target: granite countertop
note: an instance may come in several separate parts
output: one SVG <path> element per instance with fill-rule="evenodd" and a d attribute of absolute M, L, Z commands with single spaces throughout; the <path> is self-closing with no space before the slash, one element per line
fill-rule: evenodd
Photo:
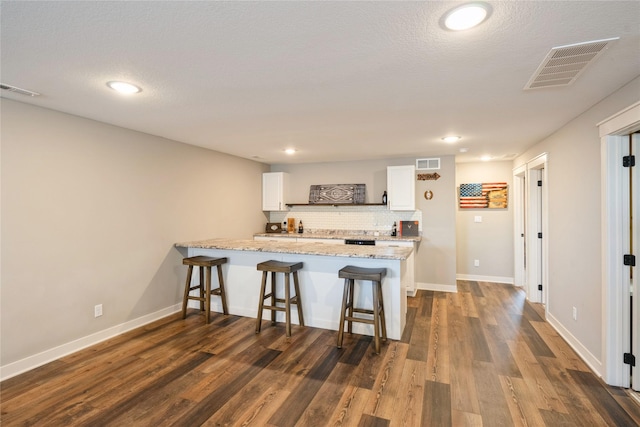
<path fill-rule="evenodd" d="M 346 232 L 335 232 L 331 233 L 323 232 L 316 232 L 312 231 L 310 232 L 305 232 L 301 234 L 297 233 L 257 233 L 253 236 L 264 237 L 273 237 L 296 238 L 317 238 L 342 240 L 346 239 L 369 240 L 394 241 L 404 241 L 421 242 L 421 236 L 398 236 L 382 235 L 376 236 L 369 233 L 366 234 Z"/>
<path fill-rule="evenodd" d="M 354 245 L 295 242 L 278 242 L 258 240 L 230 239 L 209 239 L 196 241 L 175 243 L 176 247 L 212 249 L 265 252 L 342 257 L 405 260 L 409 257 L 413 249 L 409 247 L 372 246 Z"/>

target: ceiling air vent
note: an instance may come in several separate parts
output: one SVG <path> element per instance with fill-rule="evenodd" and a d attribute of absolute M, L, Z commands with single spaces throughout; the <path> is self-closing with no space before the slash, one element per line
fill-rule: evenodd
<path fill-rule="evenodd" d="M 440 158 L 427 158 L 423 159 L 416 159 L 416 170 L 436 170 L 440 169 Z"/>
<path fill-rule="evenodd" d="M 2 83 L 0 83 L 0 89 L 4 91 L 8 91 L 12 92 L 33 97 L 38 96 L 41 94 L 36 92 L 35 92 Z"/>
<path fill-rule="evenodd" d="M 559 86 L 566 86 L 572 84 L 590 63 L 594 62 L 608 47 L 610 44 L 619 39 L 619 37 L 607 39 L 592 41 L 552 48 L 536 71 L 524 87 L 525 90 Z"/>

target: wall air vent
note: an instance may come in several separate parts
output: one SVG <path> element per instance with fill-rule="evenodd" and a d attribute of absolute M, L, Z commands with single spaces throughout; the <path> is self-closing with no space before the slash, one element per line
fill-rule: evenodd
<path fill-rule="evenodd" d="M 440 169 L 440 158 L 427 158 L 423 159 L 416 159 L 416 170 L 436 170 Z"/>
<path fill-rule="evenodd" d="M 552 48 L 524 88 L 526 90 L 560 86 L 567 86 L 573 83 L 590 63 L 594 62 L 609 46 L 609 45 L 620 38 L 614 38 L 592 41 Z"/>
<path fill-rule="evenodd" d="M 14 92 L 23 95 L 32 96 L 30 97 L 40 96 L 40 93 L 35 92 L 24 89 L 6 84 L 2 83 L 0 83 L 0 89 L 4 91 Z"/>

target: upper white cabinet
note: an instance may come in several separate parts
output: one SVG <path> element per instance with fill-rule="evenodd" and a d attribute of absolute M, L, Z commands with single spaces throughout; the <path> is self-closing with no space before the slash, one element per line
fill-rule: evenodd
<path fill-rule="evenodd" d="M 387 166 L 387 184 L 388 202 L 390 210 L 399 211 L 411 211 L 415 210 L 415 165 L 407 165 L 405 166 Z"/>
<path fill-rule="evenodd" d="M 263 173 L 262 186 L 262 211 L 279 211 L 286 210 L 286 200 L 288 184 L 288 174 L 283 172 L 272 172 L 268 173 Z"/>

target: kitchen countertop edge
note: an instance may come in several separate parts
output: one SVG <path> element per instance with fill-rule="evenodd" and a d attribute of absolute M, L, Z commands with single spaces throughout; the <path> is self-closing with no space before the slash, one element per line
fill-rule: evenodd
<path fill-rule="evenodd" d="M 215 238 L 195 241 L 175 243 L 175 247 L 210 249 L 280 253 L 306 255 L 311 255 L 356 258 L 406 260 L 414 249 L 408 247 L 373 246 L 361 245 L 326 244 L 299 242 L 277 242 L 260 240 Z"/>
<path fill-rule="evenodd" d="M 256 233 L 253 237 L 272 237 L 295 238 L 333 239 L 336 240 L 355 239 L 360 240 L 401 241 L 405 241 L 420 242 L 422 238 L 419 236 L 391 236 L 383 235 L 379 236 L 367 235 L 339 234 L 308 233 L 307 233 Z"/>

